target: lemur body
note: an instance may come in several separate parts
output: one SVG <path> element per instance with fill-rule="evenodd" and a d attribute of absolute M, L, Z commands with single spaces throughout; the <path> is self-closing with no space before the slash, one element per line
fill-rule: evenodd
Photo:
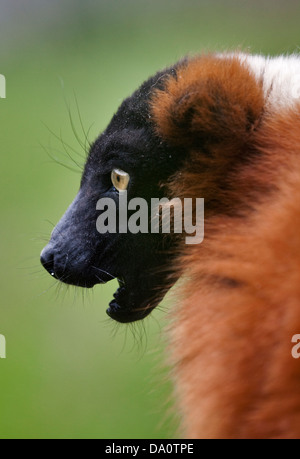
<path fill-rule="evenodd" d="M 142 319 L 151 312 L 174 282 L 183 274 L 187 281 L 178 289 L 181 300 L 172 312 L 171 351 L 184 436 L 192 438 L 300 438 L 300 364 L 291 356 L 292 336 L 300 332 L 300 60 L 298 56 L 267 58 L 238 53 L 204 55 L 184 60 L 149 79 L 132 97 L 125 100 L 107 128 L 91 148 L 78 196 L 54 232 L 50 243 L 42 254 L 42 263 L 57 279 L 89 288 L 99 282 L 99 272 L 104 273 L 101 282 L 109 281 L 111 276 L 120 278 L 120 287 L 109 307 L 108 314 L 117 321 L 126 322 Z M 183 238 L 154 235 L 98 235 L 95 229 L 96 202 L 101 194 L 117 200 L 117 193 L 111 182 L 111 174 L 116 168 L 128 172 L 128 197 L 140 196 L 148 200 L 156 196 L 205 198 L 205 238 L 201 245 L 186 245 Z M 127 259 L 133 253 L 130 267 Z"/>

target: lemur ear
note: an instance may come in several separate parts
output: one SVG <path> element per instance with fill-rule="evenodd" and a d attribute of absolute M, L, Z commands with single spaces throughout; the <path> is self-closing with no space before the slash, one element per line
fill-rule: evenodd
<path fill-rule="evenodd" d="M 256 80 L 244 61 L 237 57 L 212 55 L 197 58 L 185 63 L 177 69 L 177 75 L 169 77 L 163 90 L 155 90 L 151 102 L 152 116 L 157 134 L 184 156 L 184 163 L 180 171 L 170 178 L 168 188 L 171 196 L 190 197 L 205 197 L 205 215 L 240 211 L 247 202 L 247 195 L 249 198 L 255 187 L 261 187 L 253 177 L 246 177 L 246 166 L 255 156 L 255 136 L 264 110 L 264 96 L 261 82 Z"/>
<path fill-rule="evenodd" d="M 186 62 L 177 70 L 177 75 L 169 77 L 163 90 L 155 90 L 151 102 L 152 113 L 156 127 L 157 133 L 172 145 L 189 149 L 202 149 L 206 151 L 213 146 L 230 144 L 230 150 L 237 152 L 237 148 L 244 144 L 248 137 L 259 121 L 263 109 L 264 99 L 261 85 L 243 62 L 238 57 L 209 55 L 196 58 Z"/>

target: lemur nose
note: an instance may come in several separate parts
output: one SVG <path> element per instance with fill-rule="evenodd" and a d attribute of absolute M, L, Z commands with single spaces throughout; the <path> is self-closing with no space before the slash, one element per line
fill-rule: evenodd
<path fill-rule="evenodd" d="M 48 244 L 42 251 L 40 257 L 40 259 L 41 263 L 46 270 L 54 277 L 56 277 L 54 269 L 54 251 L 50 244 Z"/>

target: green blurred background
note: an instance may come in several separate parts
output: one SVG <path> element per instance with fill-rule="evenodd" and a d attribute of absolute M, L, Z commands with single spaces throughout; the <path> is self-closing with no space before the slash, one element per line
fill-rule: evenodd
<path fill-rule="evenodd" d="M 300 43 L 299 30 L 300 8 L 298 1 L 271 1 L 115 0 L 86 1 L 74 0 L 0 0 L 0 73 L 5 75 L 7 83 L 7 99 L 0 99 L 1 217 L 1 270 L 0 331 L 7 339 L 7 358 L 0 361 L 0 438 L 177 438 L 177 421 L 172 414 L 171 385 L 166 378 L 164 329 L 168 323 L 167 310 L 173 309 L 170 298 L 143 323 L 135 327 L 117 326 L 107 319 L 105 309 L 117 285 L 99 286 L 87 294 L 81 290 L 58 285 L 39 265 L 39 254 L 53 227 L 75 195 L 79 186 L 80 170 L 75 163 L 83 163 L 85 154 L 76 137 L 85 143 L 85 132 L 91 141 L 104 129 L 123 98 L 127 96 L 145 79 L 157 70 L 174 62 L 186 54 L 209 50 L 241 49 L 270 54 L 296 52 Z M 78 170 L 74 173 L 50 159 L 48 153 L 58 161 Z"/>

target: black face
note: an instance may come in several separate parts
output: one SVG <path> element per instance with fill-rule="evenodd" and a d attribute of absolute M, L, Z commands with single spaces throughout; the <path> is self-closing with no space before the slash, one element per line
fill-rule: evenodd
<path fill-rule="evenodd" d="M 176 69 L 168 69 L 147 81 L 131 97 L 124 101 L 106 130 L 96 141 L 90 151 L 83 175 L 78 195 L 54 230 L 50 241 L 41 254 L 41 261 L 46 270 L 54 277 L 65 283 L 88 288 L 115 278 L 119 280 L 119 287 L 107 310 L 108 316 L 120 322 L 131 322 L 145 318 L 161 300 L 170 286 L 170 271 L 172 252 L 175 242 L 172 237 L 160 234 L 121 232 L 101 234 L 97 231 L 96 225 L 97 219 L 101 213 L 96 207 L 98 200 L 104 197 L 112 198 L 116 202 L 117 210 L 119 203 L 119 192 L 112 184 L 111 173 L 115 168 L 125 171 L 130 177 L 127 189 L 128 201 L 135 197 L 144 198 L 150 204 L 151 198 L 160 198 L 167 195 L 163 185 L 179 166 L 182 157 L 162 141 L 155 133 L 149 109 L 149 99 L 154 88 L 162 88 L 167 75 L 176 73 Z"/>

